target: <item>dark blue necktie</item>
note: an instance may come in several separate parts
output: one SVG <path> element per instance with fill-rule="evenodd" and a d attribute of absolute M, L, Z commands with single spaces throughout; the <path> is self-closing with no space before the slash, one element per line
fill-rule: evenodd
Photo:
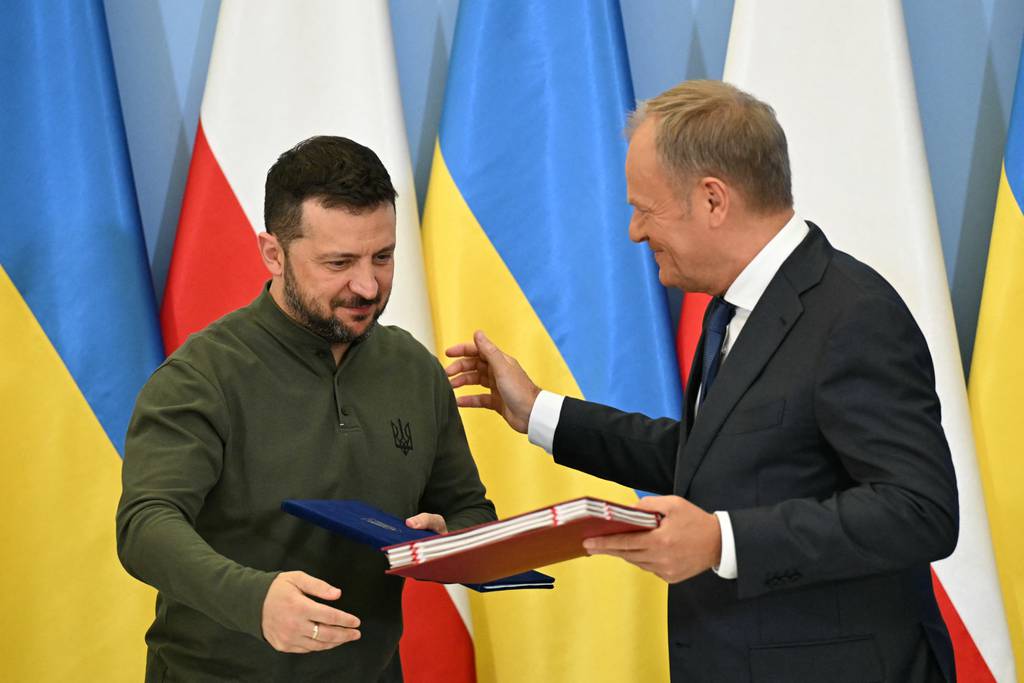
<path fill-rule="evenodd" d="M 735 306 L 719 297 L 714 297 L 710 304 L 711 309 L 707 318 L 704 331 L 700 401 L 697 403 L 702 403 L 709 391 L 717 375 L 721 360 L 723 344 L 727 327 L 735 311 Z"/>

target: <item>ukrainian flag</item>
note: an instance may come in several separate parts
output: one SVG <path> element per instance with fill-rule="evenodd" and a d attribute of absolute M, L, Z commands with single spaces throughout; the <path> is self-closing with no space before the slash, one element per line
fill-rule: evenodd
<path fill-rule="evenodd" d="M 1018 671 L 1024 671 L 1024 540 L 1020 528 L 1024 515 L 1024 423 L 1021 419 L 1021 410 L 1024 405 L 1024 240 L 1024 55 L 1022 51 L 1009 127 L 1002 174 L 998 194 L 970 375 L 969 396 L 978 456 L 986 497 L 995 553 L 1008 623 Z"/>
<path fill-rule="evenodd" d="M 616 1 L 461 2 L 459 6 L 440 131 L 424 215 L 424 247 L 438 348 L 469 340 L 474 329 L 484 329 L 499 346 L 518 358 L 536 382 L 547 389 L 657 416 L 680 416 L 680 392 L 667 300 L 646 247 L 630 244 L 624 174 L 626 114 L 634 104 L 619 7 Z M 479 681 L 667 681 L 665 583 L 617 559 L 596 556 L 547 568 L 558 579 L 555 591 L 523 591 L 472 597 L 473 632 Z M 629 503 L 637 501 L 637 492 L 558 466 L 490 412 L 463 411 L 469 437 L 483 480 L 503 517 L 583 494 Z"/>
<path fill-rule="evenodd" d="M 0 89 L 4 110 L 0 120 L 4 173 L 0 188 L 0 429 L 6 474 L 0 481 L 0 536 L 4 544 L 3 579 L 0 594 L 0 660 L 5 681 L 135 681 L 142 679 L 145 655 L 142 637 L 153 610 L 153 593 L 128 577 L 117 561 L 114 540 L 114 513 L 120 490 L 120 459 L 127 423 L 137 391 L 162 358 L 151 283 L 130 170 L 102 3 L 20 0 L 6 4 L 0 28 Z"/>

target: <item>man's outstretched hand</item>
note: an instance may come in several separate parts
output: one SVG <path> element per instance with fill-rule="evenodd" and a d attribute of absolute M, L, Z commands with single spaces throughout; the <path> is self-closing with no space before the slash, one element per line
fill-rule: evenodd
<path fill-rule="evenodd" d="M 319 579 L 300 571 L 291 571 L 279 573 L 270 586 L 262 606 L 262 629 L 264 638 L 277 651 L 291 653 L 305 653 L 330 649 L 360 638 L 360 620 L 352 615 L 319 602 L 313 598 L 333 601 L 341 598 L 341 590 Z"/>
<path fill-rule="evenodd" d="M 479 386 L 489 389 L 490 393 L 460 396 L 457 399 L 459 407 L 489 408 L 502 416 L 512 428 L 522 433 L 527 432 L 531 410 L 540 391 L 514 358 L 506 354 L 490 341 L 482 331 L 474 333 L 474 341 L 455 345 L 445 350 L 446 356 L 456 359 L 445 369 L 453 388 L 464 386 Z"/>

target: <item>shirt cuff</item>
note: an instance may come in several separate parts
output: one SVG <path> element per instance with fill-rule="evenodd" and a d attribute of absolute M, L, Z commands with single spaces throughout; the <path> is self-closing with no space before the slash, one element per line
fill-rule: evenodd
<path fill-rule="evenodd" d="M 712 569 L 722 579 L 736 579 L 738 575 L 735 542 L 729 513 L 724 511 L 715 511 L 714 513 L 718 520 L 722 536 L 721 543 L 722 552 L 719 565 Z"/>
<path fill-rule="evenodd" d="M 559 418 L 564 396 L 542 390 L 536 399 L 529 418 L 528 429 L 528 436 L 530 443 L 539 446 L 549 453 L 553 452 L 553 441 Z"/>

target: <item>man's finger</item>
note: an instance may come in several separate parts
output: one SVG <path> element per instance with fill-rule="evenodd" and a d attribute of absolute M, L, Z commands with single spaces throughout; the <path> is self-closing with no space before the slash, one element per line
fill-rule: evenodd
<path fill-rule="evenodd" d="M 341 590 L 331 585 L 324 581 L 303 572 L 294 572 L 290 578 L 292 583 L 304 594 L 327 600 L 336 600 L 340 598 L 341 594 Z"/>
<path fill-rule="evenodd" d="M 420 513 L 407 519 L 406 523 L 410 528 L 419 529 L 426 529 L 434 532 L 440 534 L 446 533 L 447 529 L 443 516 L 432 513 Z"/>
<path fill-rule="evenodd" d="M 678 506 L 681 500 L 678 496 L 646 496 L 639 499 L 634 506 L 640 509 L 648 511 L 661 513 L 663 515 L 668 515 L 672 510 Z"/>
<path fill-rule="evenodd" d="M 479 395 L 459 396 L 456 398 L 458 407 L 481 408 L 492 409 L 492 397 L 489 395 L 483 394 L 485 395 Z"/>
<path fill-rule="evenodd" d="M 480 361 L 478 358 L 468 358 L 464 357 L 454 361 L 445 367 L 446 374 L 450 377 L 461 372 L 476 370 L 478 368 Z"/>
<path fill-rule="evenodd" d="M 583 545 L 588 551 L 605 552 L 613 551 L 617 552 L 643 550 L 648 548 L 647 534 L 643 532 L 634 532 L 630 533 L 616 534 L 585 539 Z"/>
<path fill-rule="evenodd" d="M 483 385 L 481 373 L 477 371 L 470 372 L 466 372 L 450 379 L 450 385 L 454 388 L 458 388 L 467 385 Z"/>
<path fill-rule="evenodd" d="M 474 334 L 474 338 L 480 356 L 486 361 L 493 364 L 496 360 L 508 364 L 508 358 L 486 335 L 483 331 L 478 330 Z"/>
<path fill-rule="evenodd" d="M 619 558 L 629 562 L 638 566 L 650 564 L 654 561 L 651 556 L 649 550 L 645 549 L 637 550 L 620 550 L 608 549 L 606 550 L 588 550 L 588 554 L 592 556 L 600 555 Z"/>
<path fill-rule="evenodd" d="M 361 639 L 361 632 L 356 629 L 332 626 L 325 624 L 320 624 L 317 635 L 317 639 L 313 640 L 311 637 L 307 637 L 302 644 L 302 647 L 306 647 L 312 650 L 322 650 L 329 649 L 345 643 Z"/>
<path fill-rule="evenodd" d="M 310 601 L 309 609 L 304 611 L 306 616 L 310 621 L 310 633 L 306 635 L 312 635 L 312 622 L 320 624 L 320 631 L 322 632 L 325 626 L 342 627 L 352 629 L 358 628 L 361 622 L 358 617 L 338 609 L 314 601 Z"/>
<path fill-rule="evenodd" d="M 445 355 L 452 358 L 462 356 L 479 356 L 478 351 L 475 345 L 469 341 L 452 346 L 445 350 Z"/>

